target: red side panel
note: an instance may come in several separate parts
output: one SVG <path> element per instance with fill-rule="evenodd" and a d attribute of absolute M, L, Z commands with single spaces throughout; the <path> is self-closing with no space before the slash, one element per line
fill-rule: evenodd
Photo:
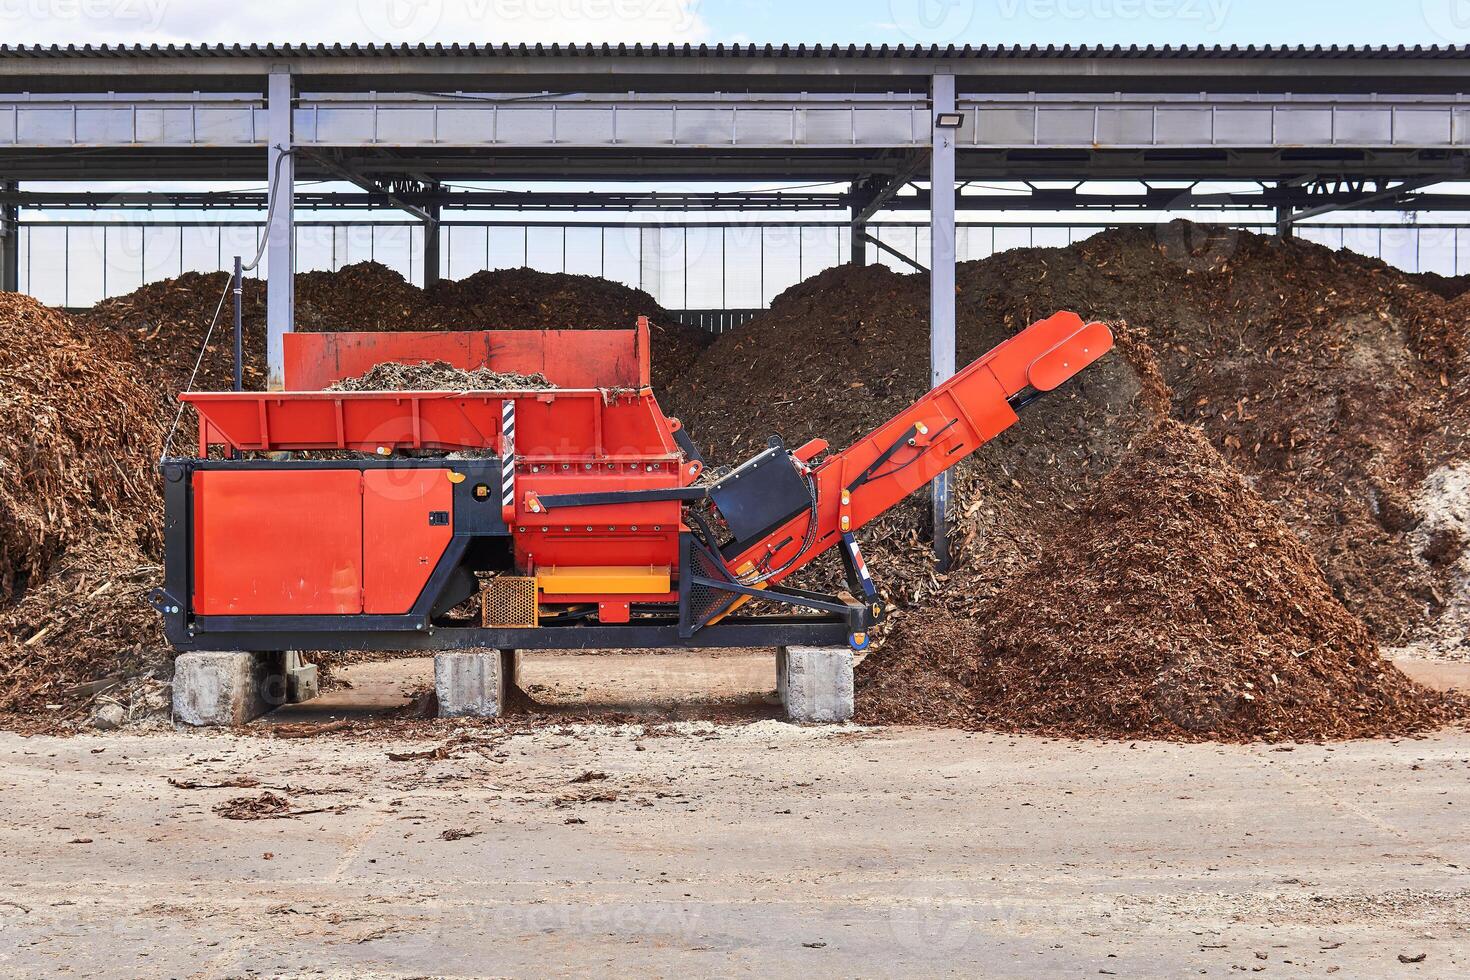
<path fill-rule="evenodd" d="M 409 612 L 452 538 L 452 487 L 447 469 L 388 469 L 363 471 L 364 613 L 399 614 Z"/>
<path fill-rule="evenodd" d="M 205 471 L 194 476 L 196 539 L 194 609 L 203 615 L 350 614 L 362 612 L 362 492 L 357 471 L 275 471 L 253 472 Z"/>
<path fill-rule="evenodd" d="M 289 333 L 284 337 L 284 381 L 287 391 L 321 390 L 344 378 L 359 376 L 377 364 L 388 362 L 413 363 L 442 360 L 462 369 L 489 367 L 499 372 L 540 373 L 561 388 L 638 387 L 647 384 L 648 337 L 645 328 L 636 330 L 516 330 Z"/>

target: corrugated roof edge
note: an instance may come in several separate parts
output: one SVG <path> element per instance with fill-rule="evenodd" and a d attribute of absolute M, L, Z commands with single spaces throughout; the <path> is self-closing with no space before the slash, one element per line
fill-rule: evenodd
<path fill-rule="evenodd" d="M 1074 46 L 868 45 L 676 44 L 430 44 L 355 44 L 79 45 L 0 45 L 0 58 L 103 57 L 323 57 L 388 56 L 507 57 L 770 57 L 818 58 L 823 57 L 955 59 L 1047 58 L 1162 58 L 1207 59 L 1305 58 L 1314 59 L 1457 59 L 1470 57 L 1470 46 L 1290 46 L 1158 46 L 1086 45 Z"/>

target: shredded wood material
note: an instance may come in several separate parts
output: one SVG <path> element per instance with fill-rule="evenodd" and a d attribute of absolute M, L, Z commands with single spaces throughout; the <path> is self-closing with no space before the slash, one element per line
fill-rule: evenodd
<path fill-rule="evenodd" d="M 1077 516 L 1027 570 L 973 612 L 931 608 L 901 623 L 883 651 L 861 666 L 861 713 L 871 720 L 931 720 L 977 727 L 1088 736 L 1226 740 L 1351 738 L 1413 733 L 1461 716 L 1464 704 L 1420 688 L 1381 657 L 1365 626 L 1334 597 L 1307 547 L 1194 427 L 1165 418 L 1123 459 Z"/>
<path fill-rule="evenodd" d="M 468 370 L 457 368 L 442 360 L 410 364 L 396 363 L 378 364 L 360 376 L 341 380 L 327 390 L 340 391 L 493 391 L 548 390 L 556 388 L 540 373 L 528 375 L 496 372 L 488 368 Z"/>

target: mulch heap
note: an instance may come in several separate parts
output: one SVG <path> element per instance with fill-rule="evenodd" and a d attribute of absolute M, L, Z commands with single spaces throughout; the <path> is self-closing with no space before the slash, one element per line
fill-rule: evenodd
<path fill-rule="evenodd" d="M 0 293 L 0 488 L 0 602 L 11 598 L 44 574 L 52 559 L 68 545 L 94 537 L 102 529 L 138 530 L 142 547 L 158 543 L 159 530 L 135 528 L 132 521 L 160 500 L 152 469 L 158 450 L 161 412 L 155 394 L 139 383 L 127 363 L 126 345 L 84 336 L 65 315 L 18 294 Z"/>
<path fill-rule="evenodd" d="M 1403 639 L 1434 617 L 1435 571 L 1408 533 L 1418 520 L 1411 492 L 1428 469 L 1455 455 L 1453 420 L 1463 378 L 1463 317 L 1389 268 L 1307 244 L 1240 236 L 1225 243 L 1178 225 L 1107 233 L 1068 248 L 1013 252 L 960 266 L 957 298 L 959 363 L 964 364 L 1029 323 L 1063 308 L 1116 323 L 1120 350 L 1024 413 L 1021 422 L 955 470 L 956 566 L 946 575 L 931 570 L 927 501 L 912 500 L 862 531 L 868 563 L 897 612 L 861 673 L 860 720 L 1019 728 L 1066 734 L 1230 739 L 1346 736 L 1421 730 L 1455 714 L 1456 706 L 1412 684 L 1377 654 L 1376 643 Z M 927 388 L 927 277 L 843 266 L 796 285 L 744 329 L 719 337 L 681 386 L 662 397 L 714 463 L 737 462 L 780 432 L 791 446 L 818 435 L 841 447 L 912 402 Z M 1252 489 L 1224 519 L 1207 507 L 1181 511 L 1191 522 L 1236 528 L 1243 548 L 1295 563 L 1275 591 L 1239 591 L 1233 552 L 1208 555 L 1207 541 L 1157 534 L 1104 505 L 1133 493 L 1162 513 L 1184 506 L 1170 494 L 1194 478 L 1213 488 Z M 1269 605 L 1298 589 L 1312 600 L 1279 649 L 1314 635 L 1329 639 L 1314 675 L 1277 663 L 1276 653 L 1207 614 L 1187 621 L 1200 635 L 1169 632 L 1178 591 L 1259 604 L 1262 637 L 1280 627 Z M 1123 620 L 1121 603 L 1082 608 L 1079 596 L 1107 594 L 1112 580 L 1099 555 L 1070 548 L 1088 533 L 1099 548 L 1113 542 L 1119 569 L 1156 547 L 1155 564 L 1174 579 L 1141 591 Z M 1127 678 L 1064 656 L 1081 634 L 1108 628 L 1091 651 L 1099 664 L 1134 664 L 1136 682 L 1158 682 L 1147 705 L 1178 704 L 1165 718 L 1128 708 Z M 1006 631 L 1029 642 L 1002 673 L 982 650 L 1011 651 Z M 1051 609 L 1030 634 L 1003 609 Z M 835 561 L 814 565 L 810 585 L 836 584 Z M 1214 445 L 1170 483 L 1160 469 Z M 1295 684 L 1268 702 L 1245 684 Z M 1250 707 L 1242 712 L 1217 707 L 1221 691 Z M 1183 654 L 1190 650 L 1213 665 L 1200 671 Z M 1173 655 L 1168 672 L 1153 661 Z"/>
<path fill-rule="evenodd" d="M 681 324 L 644 291 L 598 277 L 520 269 L 482 271 L 458 281 L 440 281 L 425 291 L 426 315 L 444 327 L 456 329 L 631 329 L 640 315 L 650 318 L 653 386 L 656 392 L 672 385 L 692 364 L 710 340 L 709 332 Z"/>
<path fill-rule="evenodd" d="M 632 329 L 640 315 L 651 318 L 654 387 L 668 386 L 689 367 L 710 340 L 707 331 L 682 325 L 646 292 L 594 277 L 513 269 L 481 272 L 459 281 L 441 281 L 425 292 L 382 263 L 362 262 L 331 272 L 298 273 L 295 292 L 297 328 L 304 331 L 454 330 L 491 329 Z M 140 360 L 173 393 L 187 385 L 211 317 L 230 276 L 223 273 L 193 273 L 146 285 L 126 295 L 105 300 L 77 318 L 86 325 L 130 337 Z M 242 295 L 242 324 L 245 388 L 258 389 L 264 386 L 266 283 L 247 277 Z M 233 379 L 232 307 L 228 299 L 194 384 L 195 390 L 225 390 Z"/>
<path fill-rule="evenodd" d="M 1179 222 L 1164 227 L 1113 230 L 1064 249 L 1012 251 L 960 269 L 961 304 L 1023 323 L 1059 308 L 1102 319 L 1124 318 L 1156 352 L 1173 397 L 1173 415 L 1201 426 L 1213 444 L 1306 538 L 1336 593 L 1386 645 L 1406 642 L 1439 613 L 1448 583 L 1425 561 L 1410 533 L 1420 517 L 1413 495 L 1429 469 L 1461 454 L 1468 430 L 1464 422 L 1466 318 L 1413 279 L 1380 263 L 1303 241 L 1214 231 Z"/>
<path fill-rule="evenodd" d="M 923 722 L 1063 735 L 1235 741 L 1372 737 L 1420 732 L 1463 716 L 1464 705 L 1416 685 L 1380 656 L 1367 628 L 1333 596 L 1311 553 L 1278 515 L 1193 427 L 1165 418 L 1128 453 L 1071 523 L 1026 571 L 977 608 L 941 603 L 902 621 L 883 649 L 860 665 L 858 717 L 870 722 Z"/>
<path fill-rule="evenodd" d="M 80 697 L 90 701 L 89 682 L 144 662 L 163 647 L 156 615 L 142 603 L 143 594 L 157 582 L 161 503 L 154 469 L 165 418 L 156 391 L 141 383 L 127 344 L 77 328 L 69 317 L 21 295 L 0 293 L 0 481 L 0 712 L 27 710 Z"/>
<path fill-rule="evenodd" d="M 1199 424 L 1214 445 L 1304 536 L 1337 595 L 1385 645 L 1409 642 L 1440 614 L 1454 585 L 1454 555 L 1427 556 L 1414 534 L 1422 509 L 1415 498 L 1427 473 L 1461 456 L 1470 436 L 1465 307 L 1420 289 L 1413 278 L 1376 262 L 1307 243 L 1232 232 L 1221 236 L 1182 222 L 1164 227 L 1115 230 L 1062 249 L 1020 249 L 959 266 L 957 304 L 959 363 L 964 363 L 1033 321 L 1065 308 L 1091 319 L 1127 321 L 1135 338 L 1155 349 L 1175 418 Z M 759 448 L 773 430 L 793 445 L 817 435 L 841 446 L 908 404 L 927 387 L 927 276 L 845 266 L 826 271 L 788 290 L 745 328 L 720 336 L 680 385 L 662 397 L 714 462 L 731 462 Z M 1004 516 L 990 521 L 989 511 L 1020 506 L 1040 515 L 1081 490 L 1075 473 L 1094 476 L 1117 460 L 1126 390 L 1099 365 L 1079 378 L 1082 404 L 1071 389 L 1029 411 L 1019 427 L 960 468 L 956 480 L 979 485 L 960 511 L 962 533 L 972 537 L 1009 533 Z M 905 527 L 917 541 L 927 533 L 921 507 L 914 504 L 873 532 L 880 554 Z"/>

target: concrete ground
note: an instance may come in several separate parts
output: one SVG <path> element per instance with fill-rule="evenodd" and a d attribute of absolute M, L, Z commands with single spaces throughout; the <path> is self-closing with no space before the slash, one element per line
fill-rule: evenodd
<path fill-rule="evenodd" d="M 427 660 L 357 666 L 351 688 L 241 735 L 167 730 L 58 738 L 0 735 L 0 975 L 134 976 L 708 974 L 902 976 L 1466 976 L 1470 961 L 1470 734 L 1450 731 L 1429 739 L 1290 747 L 1084 743 L 927 730 L 794 727 L 769 718 L 770 654 L 739 652 L 713 659 L 560 657 L 531 662 L 525 680 L 542 702 L 686 713 L 713 695 L 723 721 L 585 726 L 556 722 L 529 730 L 401 719 L 363 732 L 288 738 L 281 722 L 383 714 L 427 681 Z M 264 819 L 227 819 L 227 803 L 271 793 L 279 813 Z"/>

